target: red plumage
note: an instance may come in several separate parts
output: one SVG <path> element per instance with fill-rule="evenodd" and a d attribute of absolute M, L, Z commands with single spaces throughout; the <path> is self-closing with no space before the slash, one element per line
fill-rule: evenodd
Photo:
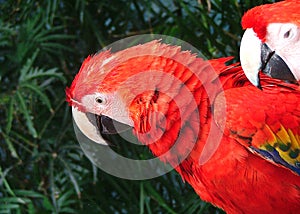
<path fill-rule="evenodd" d="M 300 0 L 286 0 L 273 4 L 267 4 L 255 7 L 255 8 L 250 10 L 245 13 L 242 19 L 242 25 L 243 29 L 252 28 L 259 38 L 265 43 L 266 38 L 265 38 L 267 30 L 267 26 L 271 23 L 292 23 L 300 27 Z"/>
<path fill-rule="evenodd" d="M 288 84 L 263 76 L 261 79 L 264 90 L 260 90 L 251 85 L 245 77 L 241 68 L 237 65 L 227 66 L 223 64 L 229 59 L 210 60 L 211 68 L 207 62 L 187 52 L 181 52 L 179 48 L 153 42 L 127 49 L 111 55 L 106 53 L 103 60 L 112 59 L 102 67 L 93 66 L 102 63 L 97 60 L 103 57 L 101 53 L 89 59 L 83 65 L 68 94 L 69 100 L 75 99 L 80 102 L 80 95 L 88 94 L 91 90 L 108 92 L 118 91 L 124 99 L 129 101 L 128 106 L 134 125 L 135 134 L 141 142 L 149 146 L 154 155 L 159 156 L 161 160 L 171 163 L 180 174 L 184 180 L 191 184 L 202 199 L 210 202 L 230 213 L 296 213 L 300 207 L 300 177 L 290 169 L 265 157 L 259 150 L 267 142 L 274 143 L 272 136 L 278 132 L 281 126 L 291 130 L 293 134 L 300 136 L 300 108 L 297 104 L 300 100 L 300 92 L 297 86 Z M 205 146 L 210 144 L 217 147 L 215 153 L 203 165 L 201 161 L 201 155 Z M 223 134 L 218 128 L 215 134 L 221 134 L 222 138 L 219 145 L 215 145 L 214 138 L 210 138 L 211 142 L 207 142 L 212 127 L 225 127 Z M 84 77 L 84 81 L 90 81 L 89 76 L 104 80 L 96 88 L 88 87 L 78 80 Z M 146 51 L 151 46 L 151 54 L 121 58 L 136 52 Z M 165 73 L 174 77 L 173 81 L 163 75 Z M 188 99 L 187 92 L 192 93 L 192 99 Z M 196 103 L 197 108 L 193 108 L 192 102 Z M 190 147 L 194 147 L 191 152 L 186 149 Z M 226 115 L 222 114 L 225 105 Z M 143 71 L 143 76 L 137 75 Z M 129 95 L 135 93 L 135 98 Z M 200 124 L 196 121 L 199 116 Z M 159 93 L 155 94 L 154 88 Z M 180 100 L 184 102 L 174 102 Z"/>
<path fill-rule="evenodd" d="M 71 87 L 66 89 L 68 103 L 83 112 L 87 109 L 82 103 L 83 97 L 95 93 L 118 94 L 128 111 L 134 126 L 134 133 L 141 142 L 149 147 L 151 151 L 163 161 L 173 165 L 182 178 L 190 184 L 203 200 L 210 202 L 230 213 L 297 213 L 300 208 L 300 127 L 300 91 L 298 86 L 270 78 L 262 74 L 260 79 L 263 90 L 258 89 L 249 83 L 240 66 L 236 64 L 228 66 L 224 64 L 232 58 L 224 58 L 206 61 L 187 51 L 181 51 L 179 47 L 171 46 L 155 41 L 132 47 L 116 53 L 102 52 L 85 60 Z M 288 0 L 272 5 L 264 5 L 246 13 L 242 23 L 244 28 L 253 28 L 261 40 L 265 40 L 266 28 L 270 22 L 292 22 L 299 25 L 300 21 L 298 0 Z M 274 11 L 282 10 L 281 6 L 287 7 L 286 15 L 273 16 Z"/>

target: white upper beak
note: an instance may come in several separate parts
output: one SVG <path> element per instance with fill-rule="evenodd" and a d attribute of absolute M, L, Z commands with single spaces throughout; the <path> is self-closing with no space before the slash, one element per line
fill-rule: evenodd
<path fill-rule="evenodd" d="M 242 38 L 240 48 L 240 57 L 241 65 L 243 69 L 246 76 L 252 84 L 258 87 L 259 87 L 259 81 L 258 74 L 261 67 L 261 48 L 262 44 L 261 40 L 256 36 L 256 34 L 251 27 L 245 31 L 245 32 Z"/>

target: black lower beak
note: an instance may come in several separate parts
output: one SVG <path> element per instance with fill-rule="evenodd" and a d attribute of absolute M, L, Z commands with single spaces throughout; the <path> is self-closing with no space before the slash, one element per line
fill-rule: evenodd
<path fill-rule="evenodd" d="M 99 133 L 108 144 L 112 143 L 110 139 L 111 136 L 113 135 L 117 135 L 121 133 L 125 132 L 131 129 L 132 131 L 132 127 L 128 125 L 117 121 L 110 118 L 110 117 L 103 115 L 97 115 L 90 113 L 86 113 L 87 116 L 90 122 L 95 126 L 96 126 Z"/>
<path fill-rule="evenodd" d="M 269 76 L 273 78 L 280 79 L 286 82 L 297 84 L 297 82 L 294 76 L 289 68 L 283 59 L 268 47 L 268 45 L 264 43 L 261 48 L 261 63 L 262 63 L 261 67 L 261 71 Z"/>
<path fill-rule="evenodd" d="M 109 117 L 104 115 L 98 116 L 100 115 L 96 115 L 97 126 L 99 129 L 101 134 L 115 134 L 123 132 L 128 130 L 132 128 L 131 126 L 125 124 L 112 119 Z"/>

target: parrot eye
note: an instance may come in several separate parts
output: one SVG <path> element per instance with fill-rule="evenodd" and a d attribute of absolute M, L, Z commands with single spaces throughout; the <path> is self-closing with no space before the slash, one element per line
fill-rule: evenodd
<path fill-rule="evenodd" d="M 291 30 L 287 31 L 284 35 L 284 38 L 288 38 L 290 35 Z"/>
<path fill-rule="evenodd" d="M 100 104 L 105 104 L 106 103 L 106 99 L 102 97 L 97 97 L 96 96 L 95 101 Z"/>
<path fill-rule="evenodd" d="M 281 31 L 281 38 L 289 40 L 293 40 L 296 39 L 297 34 L 298 30 L 298 27 L 296 25 L 292 24 L 284 24 L 283 26 L 282 24 Z"/>

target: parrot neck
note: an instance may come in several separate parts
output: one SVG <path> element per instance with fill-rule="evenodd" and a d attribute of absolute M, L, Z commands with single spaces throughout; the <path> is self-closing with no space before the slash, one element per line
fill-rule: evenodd
<path fill-rule="evenodd" d="M 155 156 L 159 157 L 162 161 L 167 162 L 174 166 L 176 166 L 190 156 L 197 156 L 198 160 L 206 142 L 211 128 L 212 120 L 212 108 L 215 97 L 224 89 L 228 88 L 237 87 L 244 84 L 247 80 L 239 66 L 233 65 L 230 70 L 224 63 L 229 59 L 221 59 L 217 61 L 213 60 L 209 61 L 210 65 L 206 62 L 202 61 L 194 66 L 198 67 L 197 73 L 193 73 L 191 69 L 187 69 L 184 65 L 177 63 L 172 63 L 172 70 L 164 67 L 163 71 L 169 71 L 162 76 L 162 71 L 149 71 L 143 75 L 143 78 L 150 79 L 155 79 L 155 81 L 143 81 L 144 85 L 135 89 L 134 93 L 138 94 L 131 103 L 129 108 L 130 116 L 134 123 L 134 133 L 141 143 L 148 146 Z M 171 70 L 174 77 L 171 79 L 170 74 Z M 159 62 L 152 64 L 168 64 Z M 153 90 L 144 90 L 149 88 Z M 146 91 L 141 94 L 140 91 Z"/>
<path fill-rule="evenodd" d="M 154 90 L 147 91 L 136 96 L 130 107 L 131 117 L 134 122 L 134 131 L 139 141 L 148 146 L 155 156 L 159 157 L 163 161 L 168 163 L 175 167 L 185 159 L 196 148 L 202 150 L 203 145 L 207 137 L 211 122 L 210 101 L 209 96 L 206 91 L 209 86 L 213 94 L 219 90 L 213 85 L 203 84 L 194 74 L 185 74 L 191 76 L 186 80 L 186 84 L 182 84 L 182 82 L 174 78 L 172 82 L 161 79 L 164 84 L 157 84 Z M 186 70 L 187 73 L 191 70 Z M 213 100 L 215 95 L 212 95 Z"/>
<path fill-rule="evenodd" d="M 159 48 L 149 47 L 149 49 L 143 48 L 139 51 L 150 50 L 154 51 L 154 53 L 141 54 L 134 57 L 122 54 L 122 60 L 119 60 L 117 55 L 113 60 L 108 62 L 105 66 L 114 66 L 102 81 L 108 83 L 101 86 L 103 91 L 112 92 L 117 92 L 129 109 L 129 116 L 132 120 L 134 125 L 134 133 L 142 143 L 148 146 L 154 154 L 164 161 L 176 165 L 186 158 L 194 149 L 201 150 L 206 139 L 211 125 L 211 107 L 215 97 L 222 89 L 222 87 L 233 81 L 228 80 L 228 75 L 221 76 L 225 72 L 229 70 L 235 72 L 234 65 L 228 67 L 225 63 L 232 58 L 224 58 L 206 61 L 197 57 L 189 52 L 180 51 L 180 49 L 169 46 L 161 45 Z"/>

